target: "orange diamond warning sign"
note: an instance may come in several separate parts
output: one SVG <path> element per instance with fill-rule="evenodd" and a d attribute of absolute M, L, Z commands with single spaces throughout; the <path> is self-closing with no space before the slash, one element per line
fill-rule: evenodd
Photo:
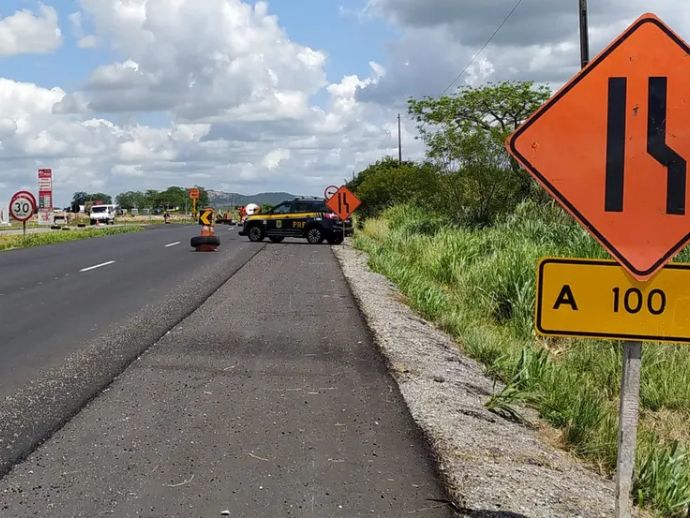
<path fill-rule="evenodd" d="M 683 248 L 690 238 L 690 204 L 688 200 L 687 163 L 690 153 L 690 47 L 652 13 L 640 18 L 559 91 L 508 139 L 507 147 L 512 156 L 637 279 L 646 280 Z"/>
<path fill-rule="evenodd" d="M 361 205 L 361 201 L 345 186 L 341 186 L 326 202 L 326 205 L 338 215 L 341 220 L 345 220 Z"/>

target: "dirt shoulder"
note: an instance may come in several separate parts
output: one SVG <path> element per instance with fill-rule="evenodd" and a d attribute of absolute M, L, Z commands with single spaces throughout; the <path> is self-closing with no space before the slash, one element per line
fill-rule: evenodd
<path fill-rule="evenodd" d="M 493 381 L 486 376 L 481 365 L 463 355 L 452 338 L 421 318 L 402 302 L 403 298 L 389 280 L 367 268 L 367 255 L 350 247 L 334 246 L 334 250 L 353 292 L 396 381 L 413 417 L 426 435 L 437 456 L 440 467 L 461 515 L 475 517 L 606 517 L 614 514 L 614 486 L 612 482 L 596 474 L 570 455 L 547 442 L 546 435 L 534 427 L 513 422 L 488 411 L 484 405 L 493 392 Z"/>

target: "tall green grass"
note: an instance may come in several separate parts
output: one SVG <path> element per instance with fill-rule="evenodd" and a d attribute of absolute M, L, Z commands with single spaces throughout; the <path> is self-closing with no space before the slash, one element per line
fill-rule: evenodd
<path fill-rule="evenodd" d="M 486 366 L 488 373 L 505 382 L 506 388 L 492 397 L 488 404 L 491 409 L 511 419 L 521 419 L 514 403 L 524 402 L 538 409 L 543 418 L 562 431 L 564 445 L 610 474 L 616 464 L 618 399 L 621 374 L 621 346 L 618 342 L 578 339 L 546 339 L 534 337 L 533 324 L 536 263 L 541 256 L 555 256 L 603 258 L 605 254 L 601 247 L 556 206 L 525 202 L 511 215 L 493 227 L 481 230 L 458 227 L 442 217 L 428 214 L 411 206 L 399 206 L 389 209 L 381 218 L 367 221 L 355 239 L 356 245 L 369 253 L 371 267 L 387 276 L 396 283 L 414 308 L 457 338 L 463 349 Z M 673 412 L 685 426 L 690 416 L 690 349 L 684 346 L 654 344 L 644 347 L 641 400 L 643 416 L 639 437 L 635 495 L 641 505 L 649 506 L 662 515 L 675 517 L 690 516 L 690 463 L 686 451 L 689 445 L 673 439 L 667 430 L 660 432 L 651 425 L 659 412 Z"/>

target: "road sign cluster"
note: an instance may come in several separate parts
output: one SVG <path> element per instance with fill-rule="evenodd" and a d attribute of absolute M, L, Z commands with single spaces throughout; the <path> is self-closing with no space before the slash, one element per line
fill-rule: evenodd
<path fill-rule="evenodd" d="M 687 161 L 690 157 L 690 47 L 656 16 L 648 13 L 637 20 L 508 138 L 507 150 L 614 258 L 617 262 L 580 259 L 545 259 L 539 264 L 535 323 L 536 331 L 544 335 L 589 336 L 626 340 L 623 353 L 616 479 L 616 517 L 629 518 L 638 419 L 642 341 L 690 342 L 690 265 L 665 265 L 690 241 L 690 212 L 688 205 Z"/>
<path fill-rule="evenodd" d="M 641 17 L 548 101 L 508 139 L 507 147 L 512 156 L 600 243 L 630 275 L 614 274 L 610 268 L 587 261 L 574 260 L 569 265 L 545 261 L 539 270 L 540 291 L 538 305 L 543 311 L 537 314 L 537 331 L 546 334 L 558 334 L 564 330 L 569 334 L 650 340 L 668 339 L 690 341 L 690 328 L 679 327 L 654 312 L 604 312 L 597 318 L 584 317 L 596 307 L 586 280 L 599 283 L 598 288 L 610 293 L 616 288 L 628 293 L 652 293 L 659 280 L 656 275 L 690 240 L 690 212 L 687 208 L 687 160 L 690 156 L 690 96 L 687 85 L 690 81 L 690 48 L 653 14 Z M 566 274 L 577 281 L 570 286 L 574 297 L 583 301 L 576 307 L 565 304 L 554 306 L 552 287 L 560 282 L 564 289 Z M 667 312 L 677 310 L 681 295 L 676 289 L 666 295 Z M 538 319 L 555 317 L 560 314 L 556 330 Z M 684 268 L 672 274 L 690 279 Z M 612 323 L 602 326 L 602 318 Z M 648 332 L 632 332 L 643 327 Z"/>

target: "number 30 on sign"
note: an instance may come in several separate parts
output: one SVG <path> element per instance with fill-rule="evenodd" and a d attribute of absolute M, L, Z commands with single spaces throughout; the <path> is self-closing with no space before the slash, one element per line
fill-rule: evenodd
<path fill-rule="evenodd" d="M 16 220 L 24 222 L 30 219 L 33 215 L 35 211 L 35 206 L 32 199 L 26 195 L 20 194 L 15 196 L 11 201 L 10 206 L 10 215 Z"/>
<path fill-rule="evenodd" d="M 585 336 L 631 340 L 685 342 L 690 342 L 690 264 L 673 263 L 663 268 L 652 280 L 645 282 L 637 281 L 613 261 L 605 261 L 581 259 L 542 259 L 539 265 L 537 282 L 536 329 L 542 335 Z"/>

